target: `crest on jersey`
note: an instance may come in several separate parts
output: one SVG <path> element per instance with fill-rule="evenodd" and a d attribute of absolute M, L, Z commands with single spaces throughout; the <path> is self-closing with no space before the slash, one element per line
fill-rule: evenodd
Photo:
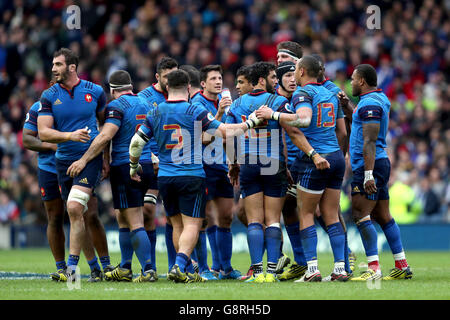
<path fill-rule="evenodd" d="M 156 107 L 158 107 L 158 104 L 155 102 L 153 102 L 153 106 Z"/>
<path fill-rule="evenodd" d="M 92 95 L 90 94 L 86 94 L 85 97 L 86 102 L 90 103 L 92 100 Z"/>
<path fill-rule="evenodd" d="M 41 192 L 41 196 L 44 197 L 45 197 L 46 193 L 45 194 L 45 190 L 42 186 L 40 190 Z"/>
<path fill-rule="evenodd" d="M 28 122 L 30 117 L 29 113 L 27 113 L 26 116 L 25 122 Z"/>

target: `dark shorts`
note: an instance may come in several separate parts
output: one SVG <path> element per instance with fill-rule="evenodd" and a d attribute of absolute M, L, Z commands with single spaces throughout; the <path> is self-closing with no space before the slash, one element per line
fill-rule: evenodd
<path fill-rule="evenodd" d="M 297 197 L 297 191 L 296 184 L 298 177 L 298 171 L 291 165 L 289 169 L 292 179 L 294 182 L 294 184 L 288 186 L 287 195 L 295 198 Z"/>
<path fill-rule="evenodd" d="M 264 196 L 277 197 L 285 197 L 288 186 L 286 167 L 286 163 L 273 159 L 269 164 L 258 163 L 256 164 L 242 164 L 240 171 L 240 183 L 241 193 L 243 198 L 250 196 L 256 193 L 263 192 Z"/>
<path fill-rule="evenodd" d="M 351 186 L 352 190 L 351 195 L 355 194 L 360 193 L 366 196 L 367 199 L 376 201 L 377 200 L 389 200 L 388 184 L 390 176 L 390 172 L 391 168 L 390 162 L 388 158 L 384 158 L 375 161 L 373 173 L 377 189 L 377 193 L 371 195 L 367 195 L 364 190 L 364 167 L 361 167 L 352 172 L 353 174 Z"/>
<path fill-rule="evenodd" d="M 206 197 L 207 201 L 211 200 L 218 197 L 229 198 L 234 198 L 234 190 L 232 185 L 228 177 L 228 173 L 225 171 L 212 168 L 208 167 L 209 166 L 204 166 L 204 170 L 206 175 Z"/>
<path fill-rule="evenodd" d="M 297 172 L 297 179 L 296 177 L 297 188 L 306 192 L 321 194 L 326 188 L 335 189 L 341 189 L 343 179 L 345 172 L 345 160 L 341 150 L 320 156 L 324 157 L 329 163 L 331 168 L 323 170 L 318 170 L 312 160 L 305 155 L 301 158 L 297 158 L 292 167 L 294 172 Z"/>
<path fill-rule="evenodd" d="M 158 177 L 158 186 L 167 216 L 172 216 L 180 213 L 195 218 L 205 218 L 206 194 L 206 187 L 205 178 L 194 176 L 176 176 L 172 177 L 165 176 L 161 177 Z"/>
<path fill-rule="evenodd" d="M 67 170 L 74 161 L 64 161 L 56 159 L 56 165 L 58 180 L 59 185 L 62 197 L 66 201 L 73 185 L 77 185 L 89 188 L 93 190 L 96 188 L 99 183 L 101 178 L 103 157 L 101 154 L 89 162 L 88 162 L 86 166 L 80 173 L 77 177 L 73 178 L 66 174 Z"/>
<path fill-rule="evenodd" d="M 145 194 L 148 189 L 157 189 L 157 178 L 154 173 L 152 163 L 146 163 L 142 165 L 143 173 L 140 174 L 141 182 L 136 182 L 130 178 L 130 168 L 129 164 L 125 164 L 116 166 L 111 166 L 110 171 L 110 180 L 113 198 L 114 209 L 122 209 L 140 207 L 144 206 L 144 198 Z"/>
<path fill-rule="evenodd" d="M 43 201 L 48 201 L 53 200 L 59 198 L 61 199 L 61 193 L 59 187 L 58 181 L 57 174 L 48 171 L 42 170 L 38 168 L 38 181 L 41 193 L 41 197 Z"/>

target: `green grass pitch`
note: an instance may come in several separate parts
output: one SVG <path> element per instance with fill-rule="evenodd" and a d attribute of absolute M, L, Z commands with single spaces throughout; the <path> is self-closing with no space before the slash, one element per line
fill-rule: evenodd
<path fill-rule="evenodd" d="M 370 284 L 358 282 L 336 283 L 304 283 L 282 282 L 270 284 L 253 284 L 230 280 L 188 284 L 175 284 L 161 277 L 157 283 L 114 283 L 110 282 L 88 283 L 85 277 L 81 281 L 81 288 L 70 290 L 65 283 L 56 283 L 49 279 L 23 278 L 17 275 L 25 273 L 49 274 L 54 271 L 55 267 L 51 253 L 48 249 L 26 249 L 21 250 L 0 250 L 0 300 L 44 300 L 49 299 L 80 300 L 127 299 L 138 300 L 142 299 L 153 300 L 279 300 L 383 300 L 446 300 L 450 299 L 450 252 L 407 252 L 407 257 L 414 273 L 413 280 L 382 281 Z M 236 269 L 246 272 L 250 260 L 248 254 L 241 253 L 233 255 L 232 263 Z M 332 270 L 332 254 L 319 254 L 319 267 L 324 277 Z M 393 259 L 390 253 L 383 252 L 380 257 L 383 273 L 387 274 L 393 266 Z M 167 259 L 165 254 L 157 254 L 158 275 L 167 272 Z M 361 252 L 358 256 L 356 274 L 364 270 L 365 258 Z M 82 256 L 80 262 L 81 274 L 89 274 L 89 267 Z M 120 255 L 116 253 L 111 256 L 113 264 L 120 262 Z M 139 263 L 135 257 L 133 263 L 135 274 L 139 272 Z"/>

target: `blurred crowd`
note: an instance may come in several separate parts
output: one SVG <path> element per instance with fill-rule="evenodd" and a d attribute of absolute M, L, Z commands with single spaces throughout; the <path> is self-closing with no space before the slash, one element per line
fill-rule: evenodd
<path fill-rule="evenodd" d="M 137 92 L 155 82 L 155 65 L 165 54 L 175 58 L 180 64 L 189 64 L 199 67 L 211 63 L 223 65 L 224 73 L 224 87 L 230 88 L 235 98 L 235 73 L 238 67 L 261 60 L 275 61 L 278 42 L 289 40 L 299 42 L 307 53 L 321 53 L 325 60 L 327 76 L 351 96 L 349 79 L 354 67 L 361 63 L 370 63 L 377 68 L 379 85 L 392 101 L 388 141 L 391 164 L 391 211 L 398 223 L 450 221 L 449 153 L 450 139 L 450 0 L 404 1 L 371 1 L 380 7 L 380 29 L 371 30 L 367 26 L 366 2 L 362 0 L 273 1 L 269 0 L 227 0 L 217 1 L 169 0 L 115 1 L 109 4 L 103 0 L 13 0 L 0 3 L 0 222 L 15 220 L 24 223 L 45 223 L 46 218 L 39 191 L 36 172 L 36 153 L 23 149 L 21 130 L 28 109 L 49 85 L 53 52 L 62 47 L 67 47 L 80 54 L 79 77 L 103 86 L 108 94 L 106 81 L 111 73 L 119 68 L 130 71 Z M 104 182 L 97 191 L 100 199 L 100 213 L 105 222 L 111 222 L 113 214 L 109 184 Z M 79 6 L 81 15 L 81 29 L 70 30 L 67 22 L 74 17 L 65 9 L 74 4 Z M 348 195 L 348 174 L 345 190 Z"/>

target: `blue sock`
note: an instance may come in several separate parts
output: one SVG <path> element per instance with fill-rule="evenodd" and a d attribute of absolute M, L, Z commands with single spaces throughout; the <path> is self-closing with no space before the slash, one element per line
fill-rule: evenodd
<path fill-rule="evenodd" d="M 56 266 L 57 270 L 64 269 L 66 268 L 66 264 L 65 260 L 61 261 L 56 261 Z"/>
<path fill-rule="evenodd" d="M 189 259 L 190 260 L 185 254 L 181 253 L 177 253 L 176 255 L 175 264 L 177 264 L 179 267 L 181 272 L 186 272 L 186 267 L 188 263 Z"/>
<path fill-rule="evenodd" d="M 211 249 L 212 263 L 211 269 L 215 270 L 216 271 L 220 271 L 221 269 L 219 253 L 219 251 L 216 240 L 216 235 L 217 227 L 218 226 L 214 225 L 213 226 L 206 229 L 206 231 Z"/>
<path fill-rule="evenodd" d="M 318 260 L 317 259 L 317 236 L 315 224 L 311 226 L 306 228 L 302 230 L 300 230 L 300 234 L 303 248 L 304 248 L 304 252 L 306 261 Z"/>
<path fill-rule="evenodd" d="M 264 233 L 263 226 L 258 223 L 249 223 L 247 230 L 247 238 L 250 254 L 252 266 L 259 263 L 262 263 L 264 252 Z"/>
<path fill-rule="evenodd" d="M 74 255 L 70 254 L 69 255 L 67 263 L 67 267 L 69 267 L 74 271 L 77 265 L 78 265 L 79 259 L 80 257 L 78 255 Z"/>
<path fill-rule="evenodd" d="M 299 225 L 299 222 L 294 223 L 289 225 L 286 225 L 286 230 L 290 240 L 294 255 L 294 259 L 298 265 L 306 266 L 306 261 L 300 235 Z"/>
<path fill-rule="evenodd" d="M 168 259 L 168 270 L 171 270 L 172 266 L 175 264 L 176 254 L 177 254 L 173 243 L 173 229 L 172 225 L 168 224 L 166 224 L 165 233 L 165 238 L 167 251 Z"/>
<path fill-rule="evenodd" d="M 375 228 L 371 220 L 367 220 L 360 223 L 357 227 L 361 236 L 362 241 L 365 249 L 366 256 L 369 256 L 378 255 L 377 240 L 377 233 Z"/>
<path fill-rule="evenodd" d="M 151 269 L 150 250 L 150 242 L 145 229 L 142 227 L 131 231 L 130 236 L 132 245 L 138 259 L 142 267 L 142 271 L 146 271 Z"/>
<path fill-rule="evenodd" d="M 199 233 L 199 235 L 195 250 L 196 252 L 198 265 L 199 269 L 199 273 L 210 270 L 209 269 L 209 268 L 207 260 L 207 256 L 208 252 L 207 249 L 207 245 L 206 232 L 202 229 Z"/>
<path fill-rule="evenodd" d="M 156 270 L 156 229 L 154 230 L 148 230 L 146 231 L 150 242 L 150 250 L 151 266 L 151 270 L 152 268 L 155 272 Z"/>
<path fill-rule="evenodd" d="M 95 270 L 93 269 L 101 270 L 100 268 L 100 264 L 99 266 L 97 258 L 95 255 L 94 258 L 92 260 L 88 261 L 88 265 L 89 265 L 91 271 Z"/>
<path fill-rule="evenodd" d="M 195 272 L 194 268 L 192 264 L 192 260 L 190 259 L 188 259 L 188 261 L 186 265 L 186 272 L 191 273 L 195 273 Z"/>
<path fill-rule="evenodd" d="M 395 254 L 399 253 L 403 251 L 403 248 L 401 239 L 400 230 L 394 219 L 392 219 L 386 224 L 382 226 L 382 229 L 386 237 L 388 243 L 390 247 L 393 254 Z"/>
<path fill-rule="evenodd" d="M 218 227 L 216 233 L 216 243 L 220 244 L 218 247 L 219 254 L 221 266 L 223 271 L 227 273 L 231 272 L 233 269 L 231 265 L 232 249 L 232 242 L 233 240 L 231 230 L 230 228 L 224 228 Z"/>
<path fill-rule="evenodd" d="M 106 268 L 107 266 L 111 264 L 110 261 L 110 257 L 108 256 L 104 256 L 99 258 L 102 266 L 102 269 Z"/>
<path fill-rule="evenodd" d="M 130 229 L 128 228 L 120 228 L 119 231 L 119 243 L 121 254 L 121 258 L 120 267 L 123 268 L 130 269 L 131 271 L 133 252 L 134 252 L 132 242 L 131 244 Z"/>
<path fill-rule="evenodd" d="M 266 240 L 267 248 L 267 263 L 273 263 L 277 264 L 280 255 L 281 229 L 279 227 L 275 227 L 271 226 L 265 229 L 264 235 Z"/>
<path fill-rule="evenodd" d="M 341 223 L 337 222 L 328 226 L 327 231 L 332 249 L 334 258 L 334 262 L 344 262 L 345 258 L 344 259 L 345 249 L 345 235 L 344 230 Z"/>

